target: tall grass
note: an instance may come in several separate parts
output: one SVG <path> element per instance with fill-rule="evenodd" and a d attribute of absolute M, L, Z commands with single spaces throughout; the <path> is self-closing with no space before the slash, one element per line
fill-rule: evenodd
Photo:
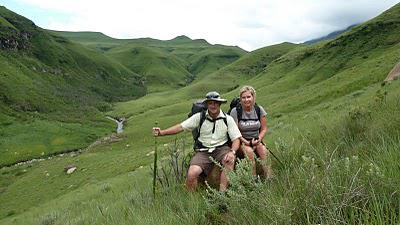
<path fill-rule="evenodd" d="M 173 143 L 163 145 L 164 149 L 162 150 L 167 153 L 167 157 L 161 160 L 159 165 L 160 167 L 157 174 L 157 179 L 159 183 L 163 189 L 167 189 L 174 186 L 183 184 L 186 179 L 186 174 L 188 170 L 191 157 L 193 155 L 188 144 L 182 138 L 179 142 L 176 138 Z"/>
<path fill-rule="evenodd" d="M 154 201 L 151 192 L 151 171 L 141 172 L 132 180 L 117 183 L 110 181 L 99 185 L 98 190 L 92 199 L 70 201 L 69 205 L 55 210 L 43 209 L 35 221 L 27 220 L 25 224 L 33 223 L 40 224 L 257 224 L 399 224 L 400 197 L 399 193 L 400 179 L 398 163 L 400 156 L 398 150 L 400 146 L 400 121 L 397 116 L 400 112 L 400 102 L 396 94 L 381 102 L 372 101 L 369 105 L 351 108 L 346 112 L 328 120 L 322 116 L 322 123 L 297 128 L 291 125 L 280 131 L 275 130 L 274 146 L 268 145 L 279 157 L 284 165 L 279 164 L 272 158 L 275 174 L 275 179 L 263 181 L 254 180 L 251 174 L 251 164 L 245 160 L 239 162 L 235 170 L 229 174 L 231 185 L 227 192 L 223 193 L 211 188 L 202 189 L 195 193 L 188 193 L 183 187 L 184 156 L 191 151 L 191 145 L 182 144 L 178 141 L 163 147 L 170 150 L 170 155 L 161 163 L 159 168 L 169 172 L 160 173 L 159 182 L 163 183 L 157 191 L 157 197 Z M 320 126 L 324 128 L 316 130 L 314 126 Z M 353 115 L 369 115 L 356 117 Z"/>
<path fill-rule="evenodd" d="M 279 152 L 284 151 L 281 155 L 286 167 L 279 167 L 276 180 L 271 181 L 257 182 L 251 175 L 251 165 L 246 161 L 241 161 L 230 175 L 231 186 L 225 194 L 209 188 L 204 198 L 207 204 L 208 218 L 208 223 L 215 224 L 397 224 L 400 220 L 399 208 L 400 204 L 399 186 L 400 176 L 395 172 L 398 168 L 400 138 L 398 114 L 400 110 L 400 100 L 393 98 L 387 101 L 373 102 L 366 107 L 354 107 L 344 114 L 338 121 L 325 124 L 326 128 L 311 135 L 304 135 L 302 131 L 294 129 L 292 139 L 286 140 L 280 139 L 276 140 L 275 150 Z"/>
<path fill-rule="evenodd" d="M 1 169 L 0 190 L 0 208 L 1 224 L 181 224 L 185 223 L 206 224 L 364 224 L 399 223 L 398 175 L 399 147 L 399 88 L 398 82 L 388 87 L 396 94 L 374 93 L 385 76 L 399 59 L 398 6 L 379 19 L 363 25 L 338 39 L 311 47 L 302 47 L 291 50 L 296 46 L 279 46 L 277 54 L 271 54 L 268 47 L 213 73 L 189 86 L 175 91 L 151 94 L 131 103 L 120 103 L 112 115 L 117 116 L 123 115 L 130 119 L 122 141 L 115 143 L 106 143 L 76 157 L 67 157 L 48 160 L 37 164 Z M 159 186 L 157 201 L 153 201 L 151 193 L 151 172 L 135 173 L 151 163 L 152 137 L 148 134 L 156 117 L 164 128 L 185 118 L 192 99 L 201 98 L 206 91 L 214 88 L 228 98 L 236 95 L 237 87 L 245 83 L 254 84 L 258 92 L 257 102 L 268 107 L 270 131 L 265 141 L 284 165 L 271 158 L 276 177 L 272 182 L 257 182 L 247 173 L 245 160 L 231 176 L 231 187 L 226 195 L 211 189 L 190 195 L 184 189 L 175 172 L 166 173 L 167 185 Z M 69 57 L 62 57 L 59 51 L 46 51 L 44 57 L 49 63 L 58 58 L 79 64 L 79 69 L 69 63 L 63 66 L 74 81 L 69 85 L 83 87 L 90 79 L 82 83 L 79 74 L 91 74 L 93 79 L 113 81 L 106 78 L 111 74 L 125 74 L 127 79 L 137 77 L 117 63 L 105 63 L 107 58 L 80 49 L 78 45 L 70 43 Z M 40 118 L 67 122 L 84 122 L 82 115 L 92 116 L 95 109 L 82 111 L 81 107 L 65 112 L 60 108 L 71 108 L 56 101 L 39 101 L 43 95 L 22 95 L 27 89 L 10 88 L 13 92 L 4 91 L 6 99 L 19 103 L 20 108 L 33 109 L 36 104 L 40 113 L 45 102 L 52 113 L 38 116 Z M 17 75 L 31 67 L 49 69 L 41 61 L 34 59 L 17 59 L 12 55 L 2 56 L 4 62 L 25 66 L 20 69 L 9 69 L 10 74 Z M 58 96 L 86 105 L 91 102 L 85 87 L 80 91 L 66 87 Z M 104 88 L 99 84 L 92 91 L 94 96 L 109 101 L 109 91 L 119 91 L 114 96 L 130 94 L 123 90 L 133 90 L 130 85 L 114 89 L 118 86 Z M 18 117 L 8 105 L 0 104 L 0 108 L 5 109 L 3 127 L 14 126 Z M 26 74 L 33 75 L 22 79 L 51 77 L 47 84 L 62 80 L 60 76 L 46 75 L 37 70 Z M 78 171 L 71 176 L 62 173 L 64 166 L 72 163 L 78 166 Z M 87 130 L 88 134 L 99 134 L 113 123 Z M 49 138 L 48 143 L 62 145 L 62 138 Z M 111 68 L 101 72 L 97 62 L 103 62 Z M 96 107 L 102 111 L 110 107 L 110 103 Z M 1 130 L 0 137 L 11 137 L 7 131 Z M 165 143 L 172 141 L 173 137 L 166 137 L 159 141 Z M 19 83 L 11 82 L 4 87 L 13 87 Z M 82 93 L 83 101 L 72 96 Z M 79 132 L 66 133 L 70 136 L 74 135 L 83 136 Z M 187 55 L 183 48 L 178 55 Z M 43 39 L 37 49 L 47 42 Z M 30 101 L 21 101 L 28 96 Z M 3 143 L 10 139 L 2 138 Z M 192 151 L 187 147 L 184 152 Z M 16 98 L 9 98 L 9 93 Z"/>

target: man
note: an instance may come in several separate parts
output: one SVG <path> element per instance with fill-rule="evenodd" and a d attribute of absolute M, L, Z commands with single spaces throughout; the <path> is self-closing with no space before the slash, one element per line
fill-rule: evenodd
<path fill-rule="evenodd" d="M 214 164 L 210 157 L 211 157 L 221 164 L 226 169 L 221 173 L 220 182 L 220 191 L 226 191 L 228 184 L 228 180 L 226 172 L 232 171 L 234 167 L 235 155 L 239 147 L 241 134 L 235 122 L 232 117 L 222 112 L 220 108 L 221 104 L 227 102 L 227 100 L 221 98 L 218 92 L 213 91 L 208 93 L 203 101 L 203 103 L 207 105 L 207 110 L 205 114 L 205 119 L 199 130 L 200 134 L 195 149 L 196 152 L 191 161 L 186 180 L 186 186 L 189 191 L 194 191 L 197 186 L 199 176 L 203 173 L 206 175 L 210 172 Z M 179 133 L 185 130 L 189 131 L 197 128 L 200 124 L 201 116 L 201 112 L 199 112 L 182 122 L 164 130 L 163 130 L 158 127 L 153 128 L 153 135 L 157 136 L 171 135 Z"/>

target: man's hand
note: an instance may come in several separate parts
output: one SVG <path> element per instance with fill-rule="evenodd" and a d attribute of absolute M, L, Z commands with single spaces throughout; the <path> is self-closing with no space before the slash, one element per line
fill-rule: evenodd
<path fill-rule="evenodd" d="M 158 136 L 162 136 L 161 133 L 161 129 L 158 127 L 154 127 L 152 128 L 153 134 L 153 135 L 157 137 Z"/>
<path fill-rule="evenodd" d="M 233 151 L 229 151 L 226 155 L 225 153 L 224 160 L 227 164 L 228 163 L 234 162 L 235 158 L 235 155 Z"/>

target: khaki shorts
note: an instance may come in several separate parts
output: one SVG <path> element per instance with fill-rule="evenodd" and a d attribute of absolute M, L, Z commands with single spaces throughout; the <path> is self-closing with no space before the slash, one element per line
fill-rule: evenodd
<path fill-rule="evenodd" d="M 214 164 L 214 162 L 209 158 L 211 157 L 216 161 L 222 164 L 222 161 L 225 155 L 231 151 L 230 147 L 225 145 L 217 148 L 212 152 L 210 153 L 206 151 L 202 151 L 196 152 L 196 153 L 193 157 L 190 163 L 190 165 L 197 165 L 201 167 L 205 176 L 207 176 L 211 170 Z"/>

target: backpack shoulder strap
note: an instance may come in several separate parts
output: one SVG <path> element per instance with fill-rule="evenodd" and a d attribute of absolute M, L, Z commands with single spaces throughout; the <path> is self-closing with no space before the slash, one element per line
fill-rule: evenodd
<path fill-rule="evenodd" d="M 236 107 L 238 122 L 241 120 L 244 120 L 242 119 L 243 109 L 241 105 L 239 105 Z M 255 112 L 256 110 L 257 120 L 259 120 L 261 119 L 261 109 L 256 103 L 254 106 Z M 248 120 L 255 120 L 253 119 L 245 119 Z"/>
<path fill-rule="evenodd" d="M 200 135 L 200 131 L 201 127 L 204 122 L 206 118 L 206 110 L 202 110 L 200 113 L 200 117 L 199 126 L 195 129 L 197 129 L 197 133 L 195 139 L 197 141 Z"/>
<path fill-rule="evenodd" d="M 200 132 L 200 129 L 206 118 L 206 110 L 202 110 L 200 113 L 200 119 L 198 128 Z"/>
<path fill-rule="evenodd" d="M 223 113 L 225 117 L 223 119 L 224 122 L 227 127 L 228 127 L 227 118 L 227 113 L 226 115 L 224 111 Z"/>
<path fill-rule="evenodd" d="M 236 107 L 237 115 L 238 122 L 243 119 L 242 118 L 243 109 L 241 105 L 242 104 L 238 104 Z"/>
<path fill-rule="evenodd" d="M 228 130 L 229 132 L 229 127 L 227 121 L 227 115 L 224 113 L 225 118 L 224 116 L 223 120 L 227 128 L 227 136 L 228 142 L 227 143 L 230 147 L 232 143 L 230 138 L 229 134 Z"/>
<path fill-rule="evenodd" d="M 261 120 L 261 111 L 260 107 L 256 104 L 254 105 L 257 116 L 257 119 L 260 120 Z"/>

